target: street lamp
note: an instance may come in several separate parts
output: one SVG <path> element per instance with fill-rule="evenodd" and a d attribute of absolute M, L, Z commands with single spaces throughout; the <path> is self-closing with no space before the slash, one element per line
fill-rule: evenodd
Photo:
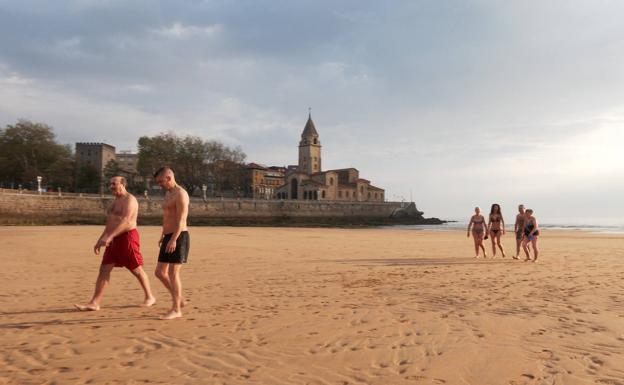
<path fill-rule="evenodd" d="M 38 193 L 41 194 L 42 192 L 41 186 L 42 178 L 41 176 L 37 176 L 36 179 L 37 179 L 38 187 Z"/>

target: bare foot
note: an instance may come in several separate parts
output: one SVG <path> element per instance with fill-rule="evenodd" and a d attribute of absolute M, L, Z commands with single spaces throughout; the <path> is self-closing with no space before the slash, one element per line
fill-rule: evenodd
<path fill-rule="evenodd" d="M 142 307 L 149 307 L 153 306 L 156 302 L 156 301 L 155 297 L 152 297 L 147 299 L 140 305 L 138 306 Z"/>
<path fill-rule="evenodd" d="M 531 259 L 530 258 L 526 258 L 525 260 L 524 258 L 524 262 L 531 261 Z"/>
<path fill-rule="evenodd" d="M 502 253 L 502 258 L 506 258 L 506 254 L 504 253 Z"/>
<path fill-rule="evenodd" d="M 76 308 L 81 311 L 96 311 L 100 310 L 100 309 L 99 305 L 98 305 L 90 303 L 86 305 L 74 304 L 75 308 Z"/>
<path fill-rule="evenodd" d="M 513 256 L 512 259 L 518 260 L 519 258 L 519 256 Z"/>
<path fill-rule="evenodd" d="M 173 319 L 182 317 L 182 313 L 177 311 L 173 311 L 173 310 L 168 313 L 167 314 L 160 317 L 158 317 L 162 320 L 171 320 Z"/>

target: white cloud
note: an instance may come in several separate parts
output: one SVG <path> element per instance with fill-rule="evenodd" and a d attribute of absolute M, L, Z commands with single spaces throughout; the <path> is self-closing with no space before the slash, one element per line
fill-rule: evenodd
<path fill-rule="evenodd" d="M 150 30 L 152 33 L 165 38 L 185 40 L 183 39 L 202 38 L 211 38 L 217 36 L 222 30 L 222 26 L 217 24 L 206 26 L 185 25 L 184 23 L 176 22 L 168 26 Z"/>

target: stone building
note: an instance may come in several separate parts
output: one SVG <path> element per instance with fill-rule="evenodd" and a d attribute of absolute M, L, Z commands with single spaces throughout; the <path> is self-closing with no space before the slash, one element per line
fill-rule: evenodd
<path fill-rule="evenodd" d="M 245 166 L 245 196 L 252 197 L 258 199 L 276 199 L 276 189 L 280 186 L 284 184 L 284 177 L 286 169 L 282 167 L 276 167 L 274 166 L 268 167 L 254 163 L 250 163 Z"/>
<path fill-rule="evenodd" d="M 123 151 L 116 154 L 116 160 L 120 169 L 125 173 L 132 175 L 138 175 L 138 159 L 139 155 L 136 153 L 132 153 L 128 151 Z"/>
<path fill-rule="evenodd" d="M 116 160 L 115 147 L 104 143 L 80 142 L 75 144 L 75 156 L 77 173 L 79 173 L 85 168 L 94 170 L 95 173 L 99 182 L 99 191 L 100 193 L 104 191 L 104 170 L 109 161 Z"/>
<path fill-rule="evenodd" d="M 384 202 L 384 189 L 371 185 L 370 181 L 360 178 L 358 169 L 352 168 L 347 168 L 322 171 L 321 143 L 318 134 L 310 114 L 299 141 L 299 162 L 296 168 L 289 167 L 286 173 L 284 183 L 276 191 L 277 199 L 322 200 L 355 201 L 365 201 Z"/>
<path fill-rule="evenodd" d="M 139 153 L 132 153 L 129 151 L 123 151 L 116 154 L 116 160 L 120 170 L 120 175 L 124 176 L 127 180 L 129 185 L 145 185 L 146 180 L 139 174 L 138 169 L 138 165 Z"/>

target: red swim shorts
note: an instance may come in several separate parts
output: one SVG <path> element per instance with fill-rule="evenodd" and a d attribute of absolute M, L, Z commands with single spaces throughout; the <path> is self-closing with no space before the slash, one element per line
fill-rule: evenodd
<path fill-rule="evenodd" d="M 102 260 L 102 264 L 113 264 L 117 267 L 125 267 L 132 271 L 143 264 L 143 260 L 140 249 L 139 235 L 136 228 L 115 237 L 106 249 Z"/>

